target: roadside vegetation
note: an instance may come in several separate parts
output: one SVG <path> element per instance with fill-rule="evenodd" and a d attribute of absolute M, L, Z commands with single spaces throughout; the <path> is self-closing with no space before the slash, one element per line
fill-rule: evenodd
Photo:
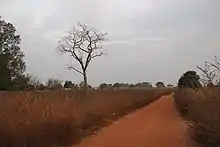
<path fill-rule="evenodd" d="M 202 73 L 201 77 L 194 71 L 189 71 L 183 74 L 179 80 L 178 87 L 174 95 L 176 107 L 179 112 L 185 119 L 189 126 L 188 133 L 191 138 L 197 142 L 199 146 L 204 147 L 219 147 L 220 145 L 220 88 L 219 82 L 220 62 L 219 58 L 215 57 L 214 62 L 210 62 L 206 61 L 204 67 L 197 67 Z"/>

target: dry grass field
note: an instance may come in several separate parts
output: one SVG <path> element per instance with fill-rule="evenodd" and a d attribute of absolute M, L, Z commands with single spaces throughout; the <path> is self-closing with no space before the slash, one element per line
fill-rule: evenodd
<path fill-rule="evenodd" d="M 187 89 L 177 90 L 174 95 L 177 108 L 184 118 L 188 121 L 189 127 L 189 135 L 198 142 L 199 146 L 204 147 L 219 147 L 220 145 L 220 88 L 204 88 L 197 91 L 191 90 L 192 89 Z"/>
<path fill-rule="evenodd" d="M 102 126 L 107 125 L 118 118 L 122 116 L 146 105 L 159 98 L 160 96 L 172 93 L 174 89 L 151 89 L 147 90 L 93 90 L 89 91 L 89 97 L 85 99 L 81 96 L 83 95 L 82 91 L 43 91 L 21 92 L 0 92 L 0 147 L 7 147 L 56 147 L 67 146 L 73 144 L 79 143 L 81 139 L 89 135 L 92 135 L 96 130 Z"/>

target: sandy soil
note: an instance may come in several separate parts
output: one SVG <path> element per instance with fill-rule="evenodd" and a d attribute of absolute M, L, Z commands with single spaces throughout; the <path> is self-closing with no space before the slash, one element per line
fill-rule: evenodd
<path fill-rule="evenodd" d="M 75 147 L 186 147 L 185 139 L 185 134 L 186 126 L 185 124 L 178 115 L 174 105 L 172 95 L 168 95 L 170 96 L 165 96 L 158 100 L 143 108 L 120 119 L 109 126 L 102 129 L 96 134 L 90 137 L 86 138 L 78 145 Z"/>

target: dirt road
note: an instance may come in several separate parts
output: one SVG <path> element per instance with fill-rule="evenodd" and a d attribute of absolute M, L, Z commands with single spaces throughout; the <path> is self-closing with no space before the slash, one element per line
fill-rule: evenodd
<path fill-rule="evenodd" d="M 169 96 L 165 96 L 149 105 L 139 110 L 120 119 L 109 126 L 100 130 L 98 134 L 88 138 L 84 139 L 77 147 L 185 147 L 184 134 L 186 126 L 178 115 L 178 114 L 174 106 L 172 96 Z"/>

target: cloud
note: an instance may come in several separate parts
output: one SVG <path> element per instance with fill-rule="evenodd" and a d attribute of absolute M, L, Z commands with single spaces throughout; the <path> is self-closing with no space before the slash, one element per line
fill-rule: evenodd
<path fill-rule="evenodd" d="M 60 37 L 65 35 L 68 30 L 79 21 L 100 29 L 100 30 L 108 33 L 108 42 L 103 46 L 109 56 L 93 60 L 89 68 L 89 82 L 94 85 L 104 81 L 110 82 L 123 81 L 132 83 L 143 81 L 157 82 L 158 80 L 162 80 L 166 83 L 175 84 L 180 75 L 187 69 L 195 69 L 196 65 L 202 63 L 206 60 L 212 59 L 214 55 L 220 55 L 219 47 L 220 29 L 219 31 L 220 21 L 218 15 L 220 12 L 220 0 L 214 0 L 210 1 L 204 0 L 187 0 L 183 1 L 177 0 L 139 0 L 135 1 L 131 0 L 109 0 L 105 1 L 101 0 L 96 0 L 92 1 L 84 0 L 79 1 L 75 0 L 50 0 L 46 1 L 42 0 L 0 0 L 0 13 L 4 19 L 15 24 L 18 31 L 22 38 L 22 50 L 26 53 L 27 71 L 34 74 L 44 81 L 49 77 L 56 77 L 62 79 L 69 79 L 79 83 L 82 79 L 81 76 L 76 73 L 65 70 L 65 65 L 69 63 L 70 58 L 66 57 L 60 57 L 58 53 L 54 50 Z"/>
<path fill-rule="evenodd" d="M 137 38 L 132 38 L 124 40 L 111 40 L 104 44 L 107 45 L 137 45 L 141 42 L 155 42 L 159 44 L 160 44 L 160 42 L 168 41 L 167 40 L 167 38 L 161 37 L 135 37 Z"/>
<path fill-rule="evenodd" d="M 167 41 L 167 38 L 161 37 L 139 37 L 132 39 L 135 41 L 139 41 L 137 42 L 142 41 L 154 41 L 152 42 L 156 41 L 156 42 L 160 41 L 158 42 L 163 41 Z"/>
<path fill-rule="evenodd" d="M 105 44 L 108 45 L 135 45 L 134 41 L 124 40 L 116 40 L 114 41 L 109 41 Z"/>

